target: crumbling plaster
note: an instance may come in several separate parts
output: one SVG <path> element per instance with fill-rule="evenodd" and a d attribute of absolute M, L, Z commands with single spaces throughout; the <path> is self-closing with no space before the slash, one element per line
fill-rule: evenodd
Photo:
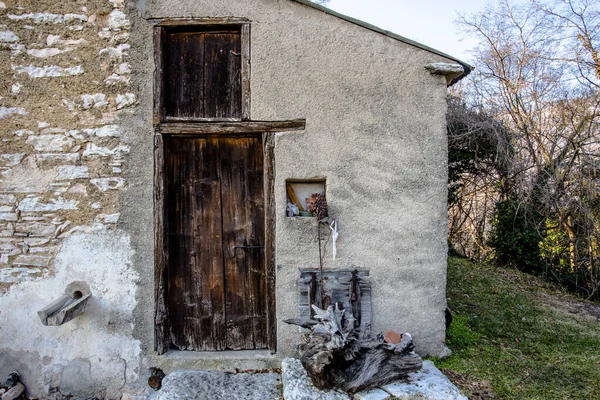
<path fill-rule="evenodd" d="M 0 3 L 0 75 L 5 84 L 0 86 L 0 287 L 0 376 L 4 379 L 11 370 L 19 370 L 27 388 L 27 394 L 45 399 L 70 394 L 78 398 L 120 398 L 123 391 L 139 380 L 141 347 L 133 332 L 138 273 L 133 270 L 130 234 L 116 227 L 120 216 L 119 192 L 126 190 L 126 158 L 129 148 L 124 139 L 128 128 L 119 119 L 134 110 L 137 99 L 130 84 L 130 66 L 127 53 L 130 24 L 121 0 L 92 0 L 67 2 L 14 0 Z M 36 312 L 61 295 L 67 285 L 77 279 L 90 285 L 92 296 L 83 315 L 61 326 L 43 326 Z"/>

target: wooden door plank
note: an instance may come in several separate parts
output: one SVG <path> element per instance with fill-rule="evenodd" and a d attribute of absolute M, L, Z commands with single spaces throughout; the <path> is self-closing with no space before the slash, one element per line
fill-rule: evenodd
<path fill-rule="evenodd" d="M 155 349 L 159 355 L 165 353 L 168 349 L 170 345 L 170 332 L 168 315 L 166 285 L 166 278 L 167 258 L 168 254 L 166 238 L 164 234 L 165 230 L 164 185 L 164 151 L 163 136 L 158 134 L 153 138 L 155 139 L 154 176 L 155 181 L 154 204 L 155 228 L 155 273 L 154 277 L 155 283 L 155 303 L 156 305 L 154 318 L 155 322 Z"/>
<path fill-rule="evenodd" d="M 258 137 L 252 138 L 220 139 L 222 211 L 223 219 L 223 241 L 225 265 L 225 286 L 227 329 L 227 347 L 234 350 L 260 348 L 267 348 L 267 323 L 266 282 L 264 256 L 264 248 L 243 248 L 235 249 L 236 246 L 264 246 L 264 235 L 263 158 L 262 139 Z"/>
<path fill-rule="evenodd" d="M 266 132 L 280 132 L 304 130 L 306 122 L 304 119 L 281 121 L 246 121 L 208 122 L 195 123 L 191 122 L 176 122 L 164 123 L 156 127 L 160 133 L 167 134 L 196 135 L 234 135 L 236 136 L 248 134 L 254 134 Z"/>
<path fill-rule="evenodd" d="M 154 31 L 154 59 L 155 63 L 154 80 L 154 107 L 153 122 L 155 125 L 160 123 L 165 118 L 165 113 L 164 84 L 164 76 L 165 78 L 164 69 L 165 57 L 164 50 L 166 38 L 165 29 L 161 27 L 157 27 Z"/>
<path fill-rule="evenodd" d="M 204 95 L 204 118 L 242 118 L 241 79 L 241 46 L 239 33 L 205 33 L 205 57 L 204 72 L 205 76 Z"/>
<path fill-rule="evenodd" d="M 166 60 L 166 71 L 165 76 L 166 82 L 164 82 L 166 115 L 171 117 L 192 118 L 201 118 L 205 116 L 204 103 L 204 83 L 205 79 L 203 66 L 205 61 L 204 47 L 204 33 L 176 32 L 168 34 L 168 46 Z"/>
<path fill-rule="evenodd" d="M 214 139 L 189 139 L 169 138 L 165 158 L 167 175 L 167 225 L 169 262 L 168 269 L 168 302 L 172 345 L 183 350 L 221 350 L 225 348 L 224 287 L 222 247 L 222 225 L 220 209 L 220 184 L 218 174 L 218 142 Z"/>
<path fill-rule="evenodd" d="M 275 160 L 274 153 L 275 141 L 273 133 L 263 133 L 264 172 L 265 220 L 265 258 L 267 315 L 267 339 L 268 347 L 272 353 L 276 352 L 277 348 L 276 325 L 277 327 L 276 312 L 276 300 L 275 296 L 276 284 L 276 272 L 275 254 L 276 212 L 274 191 L 275 181 Z"/>
<path fill-rule="evenodd" d="M 244 23 L 241 28 L 241 76 L 242 120 L 251 120 L 251 103 L 250 70 L 250 23 Z"/>

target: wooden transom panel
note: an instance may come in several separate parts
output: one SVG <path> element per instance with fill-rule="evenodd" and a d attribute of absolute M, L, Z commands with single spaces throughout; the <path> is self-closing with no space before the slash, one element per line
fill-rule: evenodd
<path fill-rule="evenodd" d="M 166 38 L 164 80 L 163 85 L 165 93 L 164 97 L 166 117 L 185 120 L 212 119 L 242 119 L 241 67 L 241 36 L 239 27 L 231 27 L 225 30 L 198 31 L 198 27 L 193 31 L 179 29 L 167 31 Z"/>

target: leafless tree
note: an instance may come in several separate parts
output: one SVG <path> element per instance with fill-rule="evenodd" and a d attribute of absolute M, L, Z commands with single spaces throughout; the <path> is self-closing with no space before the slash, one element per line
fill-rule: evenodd
<path fill-rule="evenodd" d="M 561 0 L 550 4 L 535 0 L 528 3 L 513 4 L 507 0 L 501 0 L 494 6 L 488 6 L 483 13 L 460 16 L 459 23 L 464 31 L 479 38 L 479 43 L 473 53 L 476 70 L 466 96 L 473 109 L 480 109 L 503 124 L 511 133 L 512 162 L 506 176 L 500 177 L 495 171 L 485 179 L 478 177 L 479 184 L 472 184 L 478 199 L 485 199 L 485 208 L 465 211 L 470 220 L 487 222 L 493 210 L 488 203 L 500 200 L 502 196 L 508 196 L 532 207 L 541 218 L 531 222 L 543 237 L 552 229 L 565 232 L 569 242 L 568 266 L 575 277 L 580 270 L 597 281 L 583 283 L 587 291 L 597 296 L 598 279 L 597 252 L 600 236 L 598 220 L 600 139 L 600 2 L 587 0 Z"/>

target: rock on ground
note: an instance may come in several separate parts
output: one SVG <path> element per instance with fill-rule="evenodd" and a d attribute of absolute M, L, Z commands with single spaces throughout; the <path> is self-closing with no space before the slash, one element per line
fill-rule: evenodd
<path fill-rule="evenodd" d="M 468 400 L 435 366 L 431 361 L 424 361 L 422 370 L 409 374 L 405 380 L 386 385 L 378 388 L 358 393 L 353 396 L 353 400 L 386 400 L 394 398 L 405 400 Z M 282 361 L 283 392 L 285 400 L 351 400 L 348 394 L 338 391 L 322 391 L 315 387 L 310 380 L 300 361 L 296 359 L 287 358 Z"/>
<path fill-rule="evenodd" d="M 466 396 L 462 395 L 456 386 L 444 375 L 435 366 L 432 361 L 423 361 L 423 368 L 419 371 L 409 374 L 407 378 L 406 382 L 398 382 L 383 386 L 382 389 L 399 399 L 406 400 L 418 399 L 437 400 L 468 400 Z"/>
<path fill-rule="evenodd" d="M 187 370 L 185 371 L 174 371 L 164 378 L 161 389 L 150 396 L 148 400 L 196 400 L 203 399 L 218 400 L 222 399 L 233 400 L 278 400 L 282 397 L 278 386 L 281 382 L 280 374 L 274 373 L 257 374 L 247 373 L 233 373 L 218 371 Z"/>
<path fill-rule="evenodd" d="M 282 361 L 283 396 L 285 400 L 350 400 L 350 398 L 346 393 L 338 391 L 324 391 L 317 388 L 313 385 L 299 359 L 287 358 Z"/>

